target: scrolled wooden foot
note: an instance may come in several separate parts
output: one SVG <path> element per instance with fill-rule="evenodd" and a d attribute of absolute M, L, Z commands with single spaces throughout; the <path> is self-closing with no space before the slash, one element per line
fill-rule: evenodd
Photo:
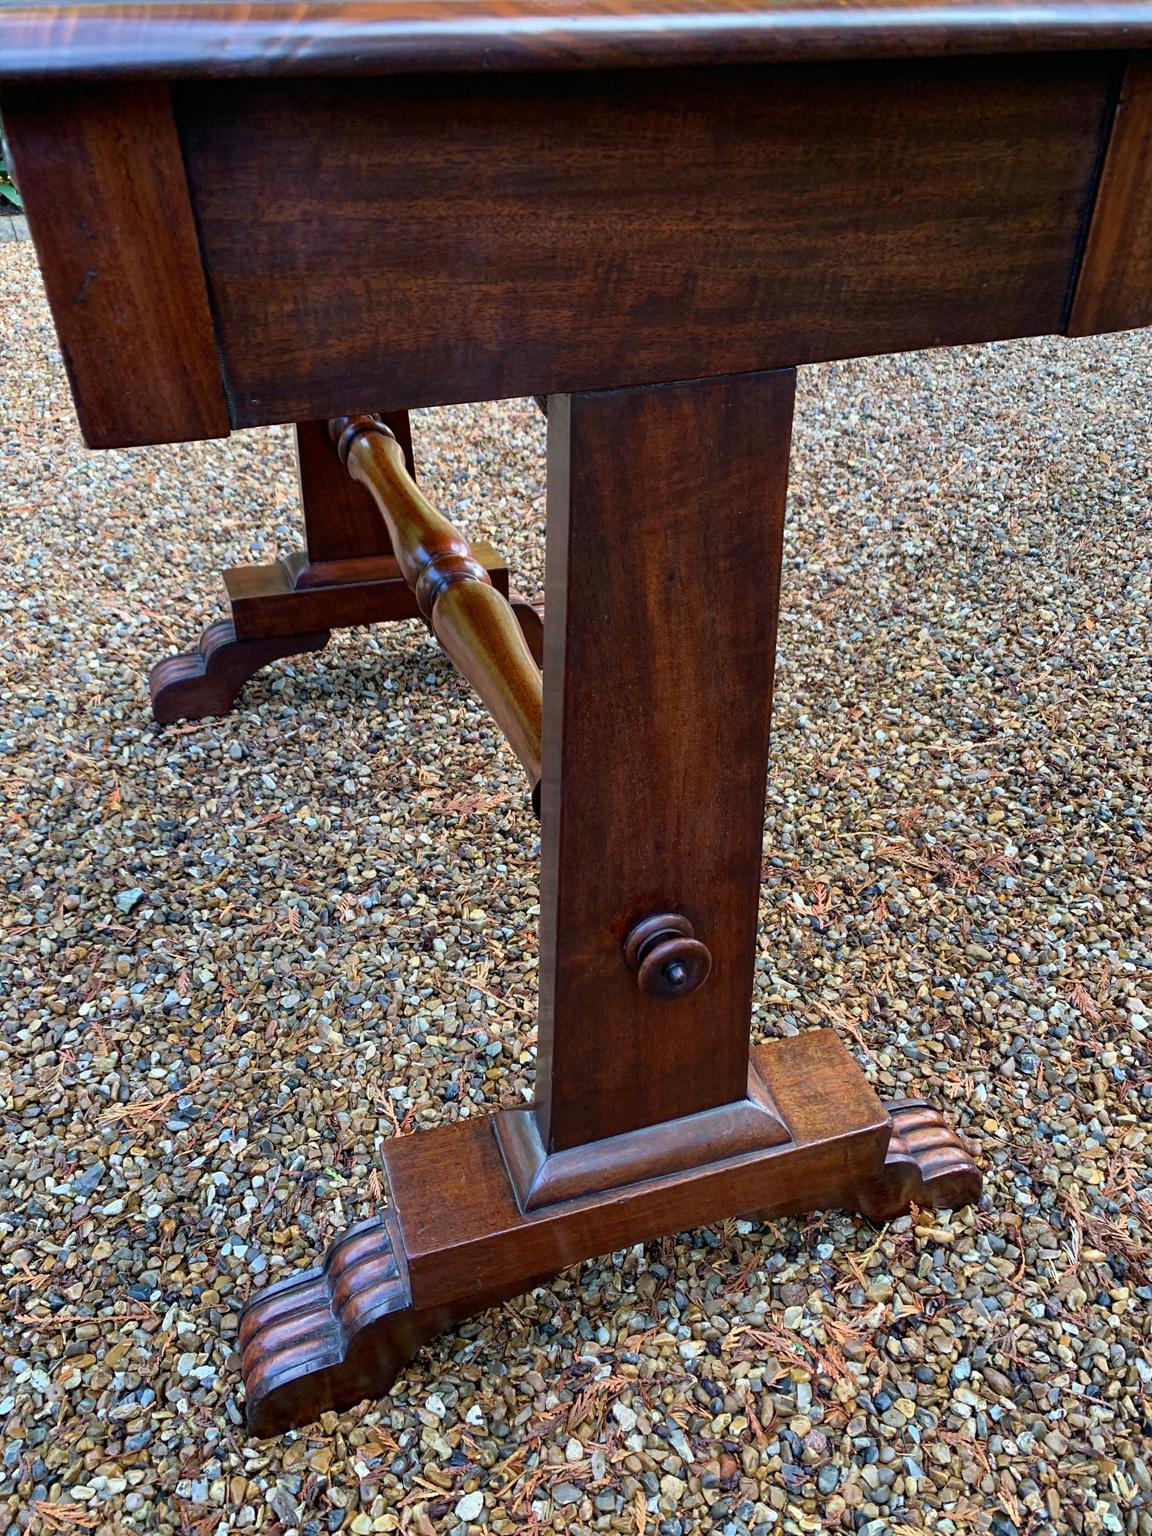
<path fill-rule="evenodd" d="M 382 1163 L 391 1203 L 381 1219 L 354 1228 L 331 1247 L 322 1265 L 255 1296 L 240 1317 L 240 1347 L 250 1429 L 271 1436 L 385 1393 L 422 1344 L 448 1326 L 532 1288 L 581 1259 L 751 1211 L 770 1219 L 817 1210 L 858 1209 L 878 1219 L 897 1215 L 910 1203 L 957 1206 L 979 1197 L 980 1176 L 938 1114 L 914 1099 L 884 1107 L 834 1033 L 814 1030 L 753 1051 L 748 1102 L 553 1154 L 558 1176 L 540 1199 L 521 1200 L 515 1150 L 523 1109 L 470 1118 L 384 1143 Z"/>
<path fill-rule="evenodd" d="M 296 654 L 321 650 L 328 642 L 331 631 L 325 630 L 245 640 L 238 639 L 232 621 L 223 619 L 205 630 L 197 651 L 170 656 L 153 665 L 148 679 L 154 717 L 161 724 L 229 714 L 242 687 L 253 675 L 269 663 Z"/>
<path fill-rule="evenodd" d="M 957 1209 L 980 1201 L 983 1179 L 960 1137 L 949 1128 L 940 1112 L 922 1099 L 906 1098 L 885 1103 L 892 1123 L 892 1134 L 881 1175 L 861 1189 L 856 1207 L 871 1220 L 886 1221 L 906 1213 L 910 1205 L 935 1209 Z"/>
<path fill-rule="evenodd" d="M 538 1275 L 523 1274 L 497 1287 L 466 1285 L 456 1294 L 420 1308 L 413 1304 L 397 1211 L 391 1210 L 349 1229 L 331 1244 L 321 1265 L 273 1285 L 251 1298 L 241 1313 L 239 1337 L 248 1429 L 258 1437 L 271 1437 L 316 1420 L 326 1411 L 342 1412 L 366 1399 L 381 1397 L 427 1341 L 476 1312 L 551 1279 L 558 1263 Z"/>
<path fill-rule="evenodd" d="M 259 1436 L 275 1435 L 298 1423 L 314 1421 L 323 1412 L 344 1407 L 371 1392 L 385 1392 L 432 1330 L 413 1331 L 401 1251 L 386 1216 L 352 1228 L 331 1245 L 321 1265 L 259 1292 L 242 1311 L 239 1336 L 249 1429 Z"/>

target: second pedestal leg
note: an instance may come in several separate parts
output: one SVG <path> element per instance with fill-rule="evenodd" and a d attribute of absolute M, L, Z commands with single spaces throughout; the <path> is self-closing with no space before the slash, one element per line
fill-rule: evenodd
<path fill-rule="evenodd" d="M 417 618 L 417 604 L 394 559 L 385 527 L 368 493 L 348 476 L 329 438 L 327 421 L 308 421 L 296 425 L 297 468 L 306 545 L 269 565 L 237 567 L 224 572 L 230 615 L 207 628 L 196 650 L 167 657 L 152 667 L 148 681 L 155 720 L 164 723 L 228 714 L 246 682 L 270 662 L 324 647 L 333 629 Z M 474 548 L 498 590 L 509 596 L 530 648 L 538 662 L 543 648 L 540 613 L 522 597 L 509 593 L 507 569 L 490 544 L 480 541 Z M 395 412 L 383 417 L 400 443 L 411 468 L 413 452 L 407 412 Z"/>

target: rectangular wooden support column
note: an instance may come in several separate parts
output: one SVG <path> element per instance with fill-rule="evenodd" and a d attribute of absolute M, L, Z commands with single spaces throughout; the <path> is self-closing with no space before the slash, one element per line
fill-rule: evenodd
<path fill-rule="evenodd" d="M 296 459 L 305 530 L 306 561 L 314 565 L 391 556 L 391 545 L 385 526 L 368 491 L 349 476 L 330 439 L 327 419 L 298 422 L 295 427 Z M 380 416 L 402 446 L 410 473 L 415 474 L 410 424 L 407 412 L 396 412 Z"/>
<path fill-rule="evenodd" d="M 661 386 L 553 396 L 548 405 L 548 516 L 544 660 L 541 959 L 537 1129 L 547 1155 L 742 1100 L 748 1091 L 748 1048 L 782 536 L 795 374 L 787 370 Z M 681 916 L 711 955 L 711 973 L 699 989 L 666 1000 L 644 991 L 624 955 L 633 926 L 659 912 Z"/>

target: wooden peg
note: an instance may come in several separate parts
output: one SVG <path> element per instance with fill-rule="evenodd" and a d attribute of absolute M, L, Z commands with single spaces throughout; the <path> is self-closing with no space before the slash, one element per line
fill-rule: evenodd
<path fill-rule="evenodd" d="M 693 925 L 680 914 L 661 913 L 639 922 L 630 932 L 625 944 L 625 958 L 643 992 L 659 1000 L 672 1000 L 689 995 L 706 981 L 711 969 L 711 956 L 706 946 L 696 937 Z"/>

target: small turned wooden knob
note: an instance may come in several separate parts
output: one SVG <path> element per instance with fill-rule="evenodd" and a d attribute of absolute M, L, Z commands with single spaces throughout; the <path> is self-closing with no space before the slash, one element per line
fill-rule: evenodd
<path fill-rule="evenodd" d="M 638 985 L 644 993 L 658 1000 L 672 1000 L 689 995 L 702 985 L 710 973 L 712 956 L 706 946 L 695 938 L 692 924 L 680 914 L 662 913 L 648 918 L 635 925 L 628 935 L 624 948 L 627 964 L 636 973 Z"/>

